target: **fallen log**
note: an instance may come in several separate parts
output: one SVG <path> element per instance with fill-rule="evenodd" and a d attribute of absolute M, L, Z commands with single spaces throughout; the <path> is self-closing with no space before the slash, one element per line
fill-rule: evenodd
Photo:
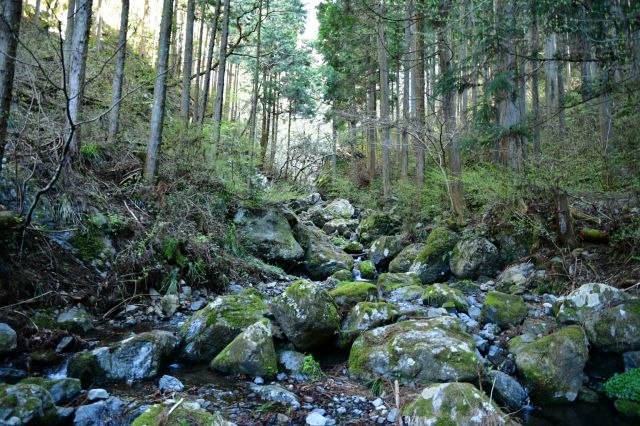
<path fill-rule="evenodd" d="M 581 220 L 587 222 L 598 225 L 601 225 L 602 221 L 601 219 L 587 214 L 572 208 L 570 211 L 572 217 L 577 220 Z"/>
<path fill-rule="evenodd" d="M 609 243 L 609 234 L 605 231 L 593 228 L 585 227 L 578 231 L 578 237 L 583 241 L 597 243 Z"/>

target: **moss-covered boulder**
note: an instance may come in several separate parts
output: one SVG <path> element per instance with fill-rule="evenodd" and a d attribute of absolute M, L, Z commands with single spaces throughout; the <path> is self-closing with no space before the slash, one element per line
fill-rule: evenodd
<path fill-rule="evenodd" d="M 348 241 L 342 248 L 346 253 L 353 254 L 359 254 L 363 253 L 364 249 L 364 248 L 363 244 L 357 241 Z"/>
<path fill-rule="evenodd" d="M 82 388 L 80 379 L 70 378 L 49 379 L 37 377 L 29 377 L 31 378 L 24 379 L 19 383 L 24 384 L 30 384 L 39 386 L 47 390 L 51 395 L 56 406 L 70 401 L 80 393 Z"/>
<path fill-rule="evenodd" d="M 333 218 L 339 218 L 348 219 L 352 217 L 355 211 L 354 207 L 351 204 L 348 200 L 344 199 L 336 199 L 327 205 L 323 210 Z"/>
<path fill-rule="evenodd" d="M 245 374 L 251 376 L 258 376 L 273 377 L 277 371 L 277 360 L 271 330 L 271 322 L 267 319 L 262 319 L 247 328 L 228 345 L 211 361 L 210 366 L 211 369 L 227 374 Z"/>
<path fill-rule="evenodd" d="M 533 264 L 529 262 L 525 262 L 509 266 L 500 273 L 497 279 L 496 288 L 501 292 L 520 293 L 531 287 L 535 274 L 535 269 Z"/>
<path fill-rule="evenodd" d="M 0 385 L 0 424 L 12 425 L 16 425 L 38 424 L 42 425 L 57 424 L 58 417 L 54 401 L 50 393 L 45 389 L 39 386 L 32 384 L 17 384 L 15 385 Z"/>
<path fill-rule="evenodd" d="M 306 270 L 312 278 L 320 280 L 325 279 L 337 271 L 343 269 L 352 270 L 354 261 L 351 256 L 341 249 L 332 244 L 328 236 L 317 228 L 299 223 L 295 226 L 294 231 L 297 240 L 305 250 L 304 265 Z"/>
<path fill-rule="evenodd" d="M 340 326 L 340 317 L 332 297 L 329 293 L 317 284 L 302 279 L 293 283 L 281 294 L 272 300 L 270 306 L 274 317 L 288 339 L 301 351 L 305 351 L 319 348 L 328 343 L 334 341 Z"/>
<path fill-rule="evenodd" d="M 337 345 L 342 348 L 348 348 L 356 337 L 365 331 L 393 322 L 398 317 L 398 311 L 395 305 L 384 302 L 358 302 L 349 313 L 341 326 L 340 335 Z"/>
<path fill-rule="evenodd" d="M 322 227 L 323 232 L 329 235 L 337 234 L 344 237 L 348 237 L 351 232 L 355 231 L 359 223 L 359 221 L 355 219 L 345 219 L 341 218 L 339 219 L 333 219 L 325 223 Z"/>
<path fill-rule="evenodd" d="M 430 284 L 434 282 L 446 280 L 450 274 L 449 257 L 458 239 L 457 234 L 445 227 L 438 227 L 433 230 L 428 237 L 424 248 L 416 258 L 409 271 L 419 275 L 423 284 Z"/>
<path fill-rule="evenodd" d="M 484 238 L 474 238 L 459 241 L 454 248 L 449 262 L 452 273 L 460 279 L 474 278 L 480 276 L 494 276 L 498 271 L 500 259 L 498 249 L 491 242 Z"/>
<path fill-rule="evenodd" d="M 182 326 L 178 333 L 180 339 L 179 354 L 181 358 L 192 361 L 209 362 L 214 357 L 239 334 L 247 327 L 267 315 L 269 311 L 267 306 L 264 302 L 262 295 L 253 289 L 248 289 L 234 295 L 220 296 L 204 308 L 198 311 Z"/>
<path fill-rule="evenodd" d="M 603 351 L 616 352 L 621 353 L 640 349 L 640 300 L 634 299 L 595 313 L 584 321 L 584 327 L 590 343 L 596 348 Z"/>
<path fill-rule="evenodd" d="M 501 292 L 494 291 L 489 292 L 482 306 L 481 314 L 480 318 L 483 323 L 494 323 L 504 329 L 521 324 L 527 316 L 528 310 L 523 298 L 520 296 L 503 293 Z"/>
<path fill-rule="evenodd" d="M 640 419 L 640 369 L 633 369 L 622 373 L 616 374 L 606 381 L 603 387 L 604 391 L 608 397 L 614 400 L 614 405 L 617 410 L 626 417 Z"/>
<path fill-rule="evenodd" d="M 529 390 L 534 404 L 557 404 L 575 401 L 582 384 L 583 370 L 588 358 L 588 342 L 582 328 L 574 325 L 565 327 L 549 335 L 530 343 L 521 343 L 519 338 L 513 338 L 509 345 L 509 349 L 515 354 L 517 368 Z"/>
<path fill-rule="evenodd" d="M 463 293 L 460 290 L 452 288 L 446 284 L 433 284 L 426 288 L 423 293 L 423 300 L 426 305 L 436 307 L 453 308 L 459 311 L 466 311 L 468 308 L 468 304 Z"/>
<path fill-rule="evenodd" d="M 304 255 L 304 251 L 293 235 L 292 229 L 284 215 L 273 209 L 262 209 L 251 211 L 240 209 L 233 219 L 236 225 L 244 247 L 252 254 L 267 261 L 289 263 L 301 259 Z"/>
<path fill-rule="evenodd" d="M 417 398 L 402 409 L 402 417 L 405 425 L 410 426 L 440 425 L 444 426 L 467 425 L 516 425 L 516 423 L 510 420 L 484 393 L 468 383 L 444 383 L 440 384 L 433 384 L 425 388 Z"/>
<path fill-rule="evenodd" d="M 390 214 L 382 212 L 373 212 L 366 216 L 360 223 L 356 231 L 360 238 L 358 239 L 365 245 L 371 244 L 374 240 L 382 236 L 389 235 L 395 235 L 400 231 L 401 225 L 401 221 L 396 217 Z"/>
<path fill-rule="evenodd" d="M 378 288 L 382 295 L 384 294 L 401 287 L 408 286 L 421 286 L 422 284 L 420 280 L 419 276 L 413 273 L 383 273 L 379 275 L 377 282 Z"/>
<path fill-rule="evenodd" d="M 57 319 L 58 326 L 63 329 L 71 331 L 71 332 L 83 335 L 88 334 L 96 329 L 95 328 L 90 316 L 84 308 L 74 307 L 64 312 L 60 313 Z"/>
<path fill-rule="evenodd" d="M 332 274 L 331 278 L 339 282 L 344 281 L 350 281 L 354 278 L 353 277 L 352 271 L 344 269 L 345 270 L 340 270 Z"/>
<path fill-rule="evenodd" d="M 397 236 L 383 236 L 378 238 L 371 244 L 369 252 L 369 258 L 378 269 L 386 270 L 388 267 L 392 259 L 398 255 L 402 248 L 401 238 Z"/>
<path fill-rule="evenodd" d="M 329 293 L 341 312 L 347 312 L 358 303 L 364 301 L 376 301 L 378 294 L 376 285 L 366 282 L 347 282 L 341 284 Z"/>
<path fill-rule="evenodd" d="M 374 279 L 376 274 L 376 268 L 374 264 L 371 260 L 365 260 L 367 261 L 358 262 L 355 267 L 361 274 L 361 278 L 368 279 Z"/>
<path fill-rule="evenodd" d="M 629 295 L 611 286 L 601 283 L 589 283 L 581 286 L 566 296 L 559 298 L 554 306 L 554 311 L 558 320 L 563 324 L 581 323 L 594 316 L 596 312 L 600 312 L 618 304 L 631 298 Z"/>
<path fill-rule="evenodd" d="M 109 346 L 101 347 L 77 354 L 69 361 L 68 370 L 68 376 L 82 380 L 83 385 L 91 383 L 98 383 L 106 381 L 125 381 L 141 380 L 155 377 L 165 361 L 175 354 L 178 340 L 172 333 L 161 330 L 156 330 L 138 334 Z"/>
<path fill-rule="evenodd" d="M 4 323 L 0 323 L 0 354 L 8 353 L 16 349 L 17 345 L 17 334 L 8 324 Z"/>
<path fill-rule="evenodd" d="M 614 406 L 619 413 L 628 418 L 633 419 L 640 419 L 640 402 L 628 400 L 620 399 L 615 401 L 614 402 Z"/>
<path fill-rule="evenodd" d="M 414 262 L 417 257 L 424 249 L 424 244 L 420 243 L 416 243 L 404 247 L 398 254 L 389 264 L 388 272 L 397 273 L 402 273 L 409 272 L 411 266 Z"/>
<path fill-rule="evenodd" d="M 218 414 L 212 414 L 203 409 L 190 408 L 191 404 L 183 403 L 171 411 L 172 406 L 160 405 L 159 404 L 150 406 L 138 417 L 133 421 L 132 426 L 156 426 L 161 424 L 168 425 L 210 426 L 235 426 L 235 424 L 227 421 Z"/>
<path fill-rule="evenodd" d="M 370 383 L 380 377 L 399 380 L 402 384 L 425 384 L 433 382 L 462 381 L 470 381 L 476 379 L 483 366 L 476 354 L 473 338 L 461 329 L 459 321 L 455 317 L 441 316 L 429 319 L 404 321 L 364 332 L 355 341 L 350 351 L 348 366 L 350 374 L 357 379 Z"/>

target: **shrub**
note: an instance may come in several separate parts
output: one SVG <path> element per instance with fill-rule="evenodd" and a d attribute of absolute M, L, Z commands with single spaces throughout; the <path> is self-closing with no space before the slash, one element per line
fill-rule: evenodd
<path fill-rule="evenodd" d="M 608 380 L 604 385 L 604 391 L 610 398 L 636 401 L 640 401 L 640 369 L 634 369 L 623 373 L 616 374 Z"/>

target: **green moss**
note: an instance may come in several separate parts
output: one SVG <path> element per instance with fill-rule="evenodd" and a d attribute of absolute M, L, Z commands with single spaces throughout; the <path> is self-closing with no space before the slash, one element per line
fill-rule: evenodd
<path fill-rule="evenodd" d="M 492 322 L 503 328 L 505 328 L 519 324 L 526 318 L 528 311 L 527 307 L 522 297 L 514 295 L 494 291 L 489 292 L 483 304 L 481 315 L 482 322 Z"/>
<path fill-rule="evenodd" d="M 351 241 L 349 242 L 343 246 L 343 250 L 348 253 L 361 253 L 364 251 L 364 247 L 361 242 L 355 241 Z"/>
<path fill-rule="evenodd" d="M 213 325 L 221 321 L 233 328 L 244 328 L 250 325 L 255 321 L 257 317 L 265 315 L 269 310 L 263 300 L 263 296 L 255 289 L 246 289 L 236 295 L 223 296 L 221 305 L 207 312 L 207 325 Z"/>
<path fill-rule="evenodd" d="M 411 273 L 382 273 L 378 278 L 377 284 L 380 292 L 385 293 L 390 292 L 398 288 L 409 286 L 421 286 L 422 284 L 418 275 Z"/>
<path fill-rule="evenodd" d="M 303 364 L 300 371 L 303 375 L 307 376 L 308 379 L 312 381 L 316 381 L 320 379 L 325 375 L 321 368 L 320 363 L 313 357 L 314 356 L 310 354 L 305 356 Z"/>
<path fill-rule="evenodd" d="M 77 353 L 69 362 L 67 373 L 68 377 L 80 379 L 80 380 L 84 389 L 85 388 L 96 382 L 96 379 L 103 376 L 105 372 L 99 364 L 95 356 L 89 351 Z"/>
<path fill-rule="evenodd" d="M 603 388 L 607 396 L 613 399 L 622 399 L 640 402 L 640 369 L 635 369 L 622 373 L 616 374 L 608 380 L 605 383 Z"/>
<path fill-rule="evenodd" d="M 342 270 L 336 271 L 332 276 L 332 278 L 336 279 L 339 281 L 350 281 L 353 277 L 351 271 L 344 269 Z"/>
<path fill-rule="evenodd" d="M 377 294 L 377 287 L 371 283 L 365 282 L 346 282 L 337 287 L 329 293 L 334 299 L 360 299 L 363 301 L 371 297 L 375 297 Z"/>
<path fill-rule="evenodd" d="M 91 225 L 81 232 L 76 232 L 70 240 L 71 245 L 78 250 L 79 257 L 84 261 L 89 263 L 98 258 L 106 249 L 102 234 L 99 229 L 92 225 Z"/>
<path fill-rule="evenodd" d="M 424 248 L 416 258 L 416 261 L 423 263 L 427 263 L 435 257 L 439 258 L 444 256 L 449 257 L 449 252 L 453 250 L 457 241 L 457 236 L 455 233 L 444 227 L 438 227 L 433 230 L 428 237 Z"/>
<path fill-rule="evenodd" d="M 616 410 L 626 417 L 640 419 L 640 402 L 621 399 L 615 401 L 614 404 Z"/>
<path fill-rule="evenodd" d="M 454 308 L 459 311 L 466 310 L 468 306 L 464 296 L 461 291 L 450 287 L 445 284 L 434 284 L 428 287 L 427 287 L 423 294 L 423 299 L 425 303 L 431 306 L 448 308 Z"/>
<path fill-rule="evenodd" d="M 362 278 L 368 279 L 372 279 L 375 277 L 376 271 L 375 265 L 374 265 L 372 261 L 368 260 L 358 263 L 358 267 L 361 273 Z"/>
<path fill-rule="evenodd" d="M 160 424 L 186 426 L 209 426 L 221 424 L 222 420 L 220 416 L 208 413 L 207 411 L 200 409 L 196 410 L 180 405 L 174 410 L 168 418 L 164 418 L 171 408 L 171 406 L 154 405 L 149 407 L 146 411 L 133 421 L 132 426 L 155 426 Z"/>
<path fill-rule="evenodd" d="M 35 312 L 31 319 L 35 325 L 39 328 L 48 329 L 54 329 L 59 327 L 53 314 L 48 308 L 44 310 L 39 310 Z"/>

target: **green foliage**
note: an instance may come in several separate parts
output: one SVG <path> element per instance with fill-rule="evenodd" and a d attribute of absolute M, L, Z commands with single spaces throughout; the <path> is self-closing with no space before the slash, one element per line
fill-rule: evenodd
<path fill-rule="evenodd" d="M 101 230 L 106 233 L 115 234 L 125 229 L 129 226 L 129 219 L 117 213 L 108 212 L 104 214 L 99 212 L 88 217 L 88 222 L 93 226 Z"/>
<path fill-rule="evenodd" d="M 379 397 L 383 395 L 385 390 L 385 383 L 384 379 L 380 378 L 379 378 L 372 382 L 371 387 L 371 391 L 374 396 Z"/>
<path fill-rule="evenodd" d="M 90 162 L 97 162 L 103 159 L 103 155 L 102 148 L 99 144 L 95 143 L 83 143 L 80 149 L 80 155 L 86 160 Z"/>
<path fill-rule="evenodd" d="M 304 375 L 311 381 L 316 381 L 321 379 L 325 375 L 321 368 L 320 364 L 314 357 L 310 354 L 305 356 L 300 372 Z"/>
<path fill-rule="evenodd" d="M 106 249 L 104 241 L 99 229 L 92 225 L 90 225 L 84 229 L 76 232 L 70 240 L 71 245 L 76 248 L 81 259 L 86 262 L 90 262 L 100 257 L 100 256 Z"/>
<path fill-rule="evenodd" d="M 636 401 L 640 401 L 640 369 L 632 369 L 632 370 L 615 375 L 605 382 L 604 387 L 605 392 L 610 398 Z"/>

